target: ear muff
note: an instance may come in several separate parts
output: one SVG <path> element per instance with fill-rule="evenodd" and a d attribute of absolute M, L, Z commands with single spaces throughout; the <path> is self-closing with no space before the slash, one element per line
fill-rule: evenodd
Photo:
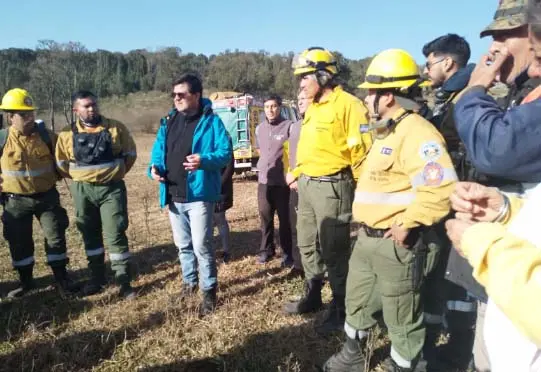
<path fill-rule="evenodd" d="M 332 80 L 332 76 L 329 72 L 321 70 L 317 70 L 315 73 L 318 84 L 322 87 L 326 87 L 331 80 Z"/>

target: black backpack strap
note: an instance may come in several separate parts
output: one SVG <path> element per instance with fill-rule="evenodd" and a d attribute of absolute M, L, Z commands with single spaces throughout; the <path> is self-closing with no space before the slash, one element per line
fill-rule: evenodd
<path fill-rule="evenodd" d="M 47 130 L 43 121 L 37 121 L 36 124 L 38 132 L 41 138 L 46 144 L 49 149 L 50 153 L 54 156 L 54 152 L 52 140 Z"/>

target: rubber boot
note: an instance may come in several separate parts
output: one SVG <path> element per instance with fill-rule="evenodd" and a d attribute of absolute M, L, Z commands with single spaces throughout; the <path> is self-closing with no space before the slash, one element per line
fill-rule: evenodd
<path fill-rule="evenodd" d="M 362 350 L 363 349 L 362 342 L 346 337 L 346 340 L 341 350 L 329 358 L 325 363 L 323 367 L 323 372 L 349 372 L 354 371 L 362 372 L 366 371 L 365 366 L 365 357 Z"/>
<path fill-rule="evenodd" d="M 19 287 L 11 291 L 7 294 L 7 298 L 15 298 L 23 296 L 31 291 L 37 287 L 33 278 L 33 268 L 34 264 L 30 265 L 16 268 L 18 272 L 20 280 L 20 284 Z"/>
<path fill-rule="evenodd" d="M 52 267 L 53 274 L 56 284 L 57 288 L 61 294 L 71 294 L 75 293 L 80 290 L 80 286 L 79 286 L 70 279 L 65 266 L 61 266 L 59 267 Z"/>
<path fill-rule="evenodd" d="M 302 314 L 319 311 L 322 307 L 321 288 L 322 290 L 322 280 L 318 279 L 312 279 L 305 282 L 305 292 L 302 298 L 298 301 L 287 303 L 284 307 L 284 312 L 288 314 Z"/>
<path fill-rule="evenodd" d="M 214 312 L 216 308 L 217 300 L 216 292 L 216 288 L 211 289 L 206 291 L 203 291 L 203 297 L 200 309 L 200 315 L 203 316 L 208 315 Z"/>
<path fill-rule="evenodd" d="M 103 288 L 106 284 L 106 279 L 105 274 L 106 268 L 104 263 L 90 263 L 89 267 L 91 271 L 91 277 L 89 281 L 85 285 L 82 290 L 82 295 L 85 296 L 93 295 L 102 292 Z"/>
<path fill-rule="evenodd" d="M 335 297 L 331 302 L 327 311 L 324 319 L 321 325 L 316 327 L 316 331 L 318 334 L 325 335 L 334 332 L 343 330 L 346 316 L 345 311 L 345 297 Z"/>

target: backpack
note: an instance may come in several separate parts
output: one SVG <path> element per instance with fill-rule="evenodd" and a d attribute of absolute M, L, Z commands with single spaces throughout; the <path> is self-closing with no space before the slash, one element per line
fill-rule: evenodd
<path fill-rule="evenodd" d="M 51 154 L 54 158 L 54 153 L 53 144 L 49 134 L 45 127 L 45 123 L 41 120 L 36 121 L 37 130 L 40 136 L 47 146 Z M 3 149 L 6 143 L 9 131 L 9 128 L 4 128 L 0 130 L 0 158 L 3 153 Z"/>

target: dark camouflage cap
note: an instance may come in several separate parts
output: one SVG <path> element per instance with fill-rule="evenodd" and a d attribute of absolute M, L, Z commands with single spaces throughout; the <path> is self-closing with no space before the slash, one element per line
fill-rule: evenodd
<path fill-rule="evenodd" d="M 509 30 L 517 28 L 527 24 L 527 0 L 499 0 L 499 4 L 492 23 L 487 26 L 480 34 L 481 38 L 492 34 L 496 31 Z"/>

